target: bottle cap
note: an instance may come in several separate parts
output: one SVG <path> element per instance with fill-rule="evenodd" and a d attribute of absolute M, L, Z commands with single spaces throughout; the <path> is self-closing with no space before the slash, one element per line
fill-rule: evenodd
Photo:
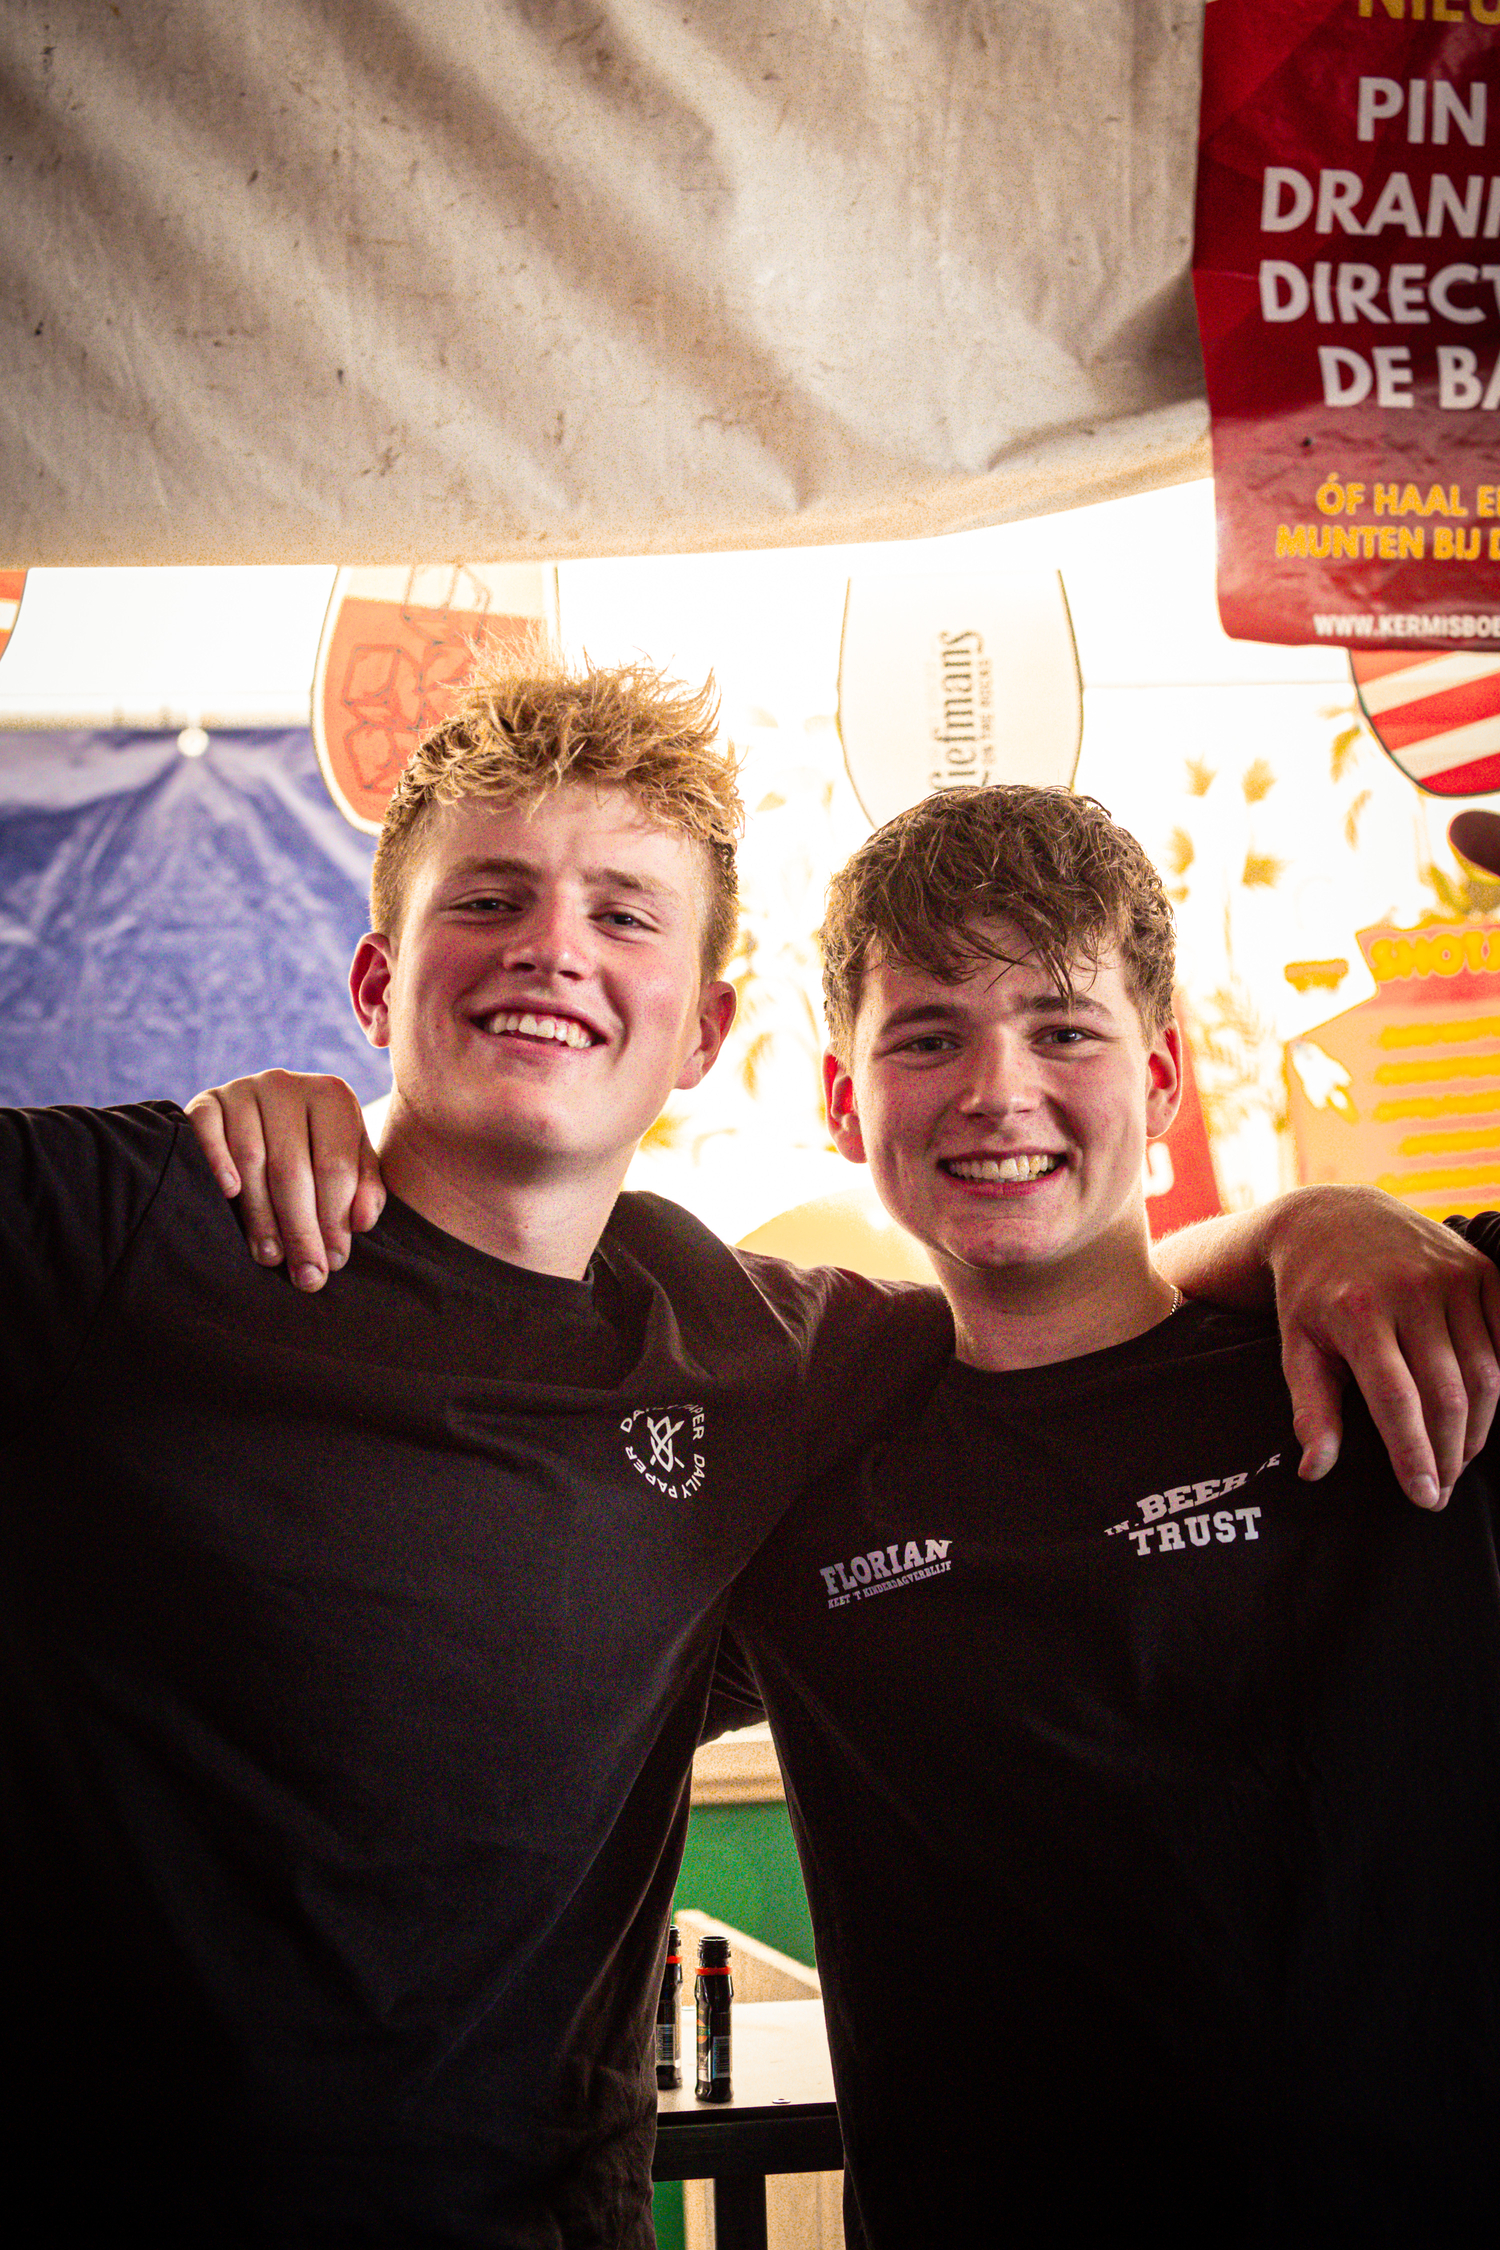
<path fill-rule="evenodd" d="M 730 1958 L 730 1944 L 728 1938 L 720 1935 L 704 1935 L 699 1942 L 699 1964 L 708 1967 L 722 1967 L 728 1965 Z"/>

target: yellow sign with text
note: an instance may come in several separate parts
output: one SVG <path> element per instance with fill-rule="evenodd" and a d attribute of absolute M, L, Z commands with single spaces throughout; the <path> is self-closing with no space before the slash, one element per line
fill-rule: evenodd
<path fill-rule="evenodd" d="M 1376 927 L 1359 933 L 1358 940 L 1377 986 L 1374 996 L 1311 1031 L 1286 1049 L 1290 1122 L 1302 1181 L 1374 1184 L 1437 1218 L 1500 1207 L 1500 922 L 1467 922 L 1407 929 Z"/>

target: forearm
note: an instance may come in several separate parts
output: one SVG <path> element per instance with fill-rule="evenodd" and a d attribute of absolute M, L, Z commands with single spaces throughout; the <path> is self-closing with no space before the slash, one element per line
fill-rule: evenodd
<path fill-rule="evenodd" d="M 1358 1382 L 1405 1490 L 1422 1505 L 1441 1505 L 1463 1466 L 1486 1440 L 1500 1390 L 1500 1275 L 1487 1257 L 1447 1230 L 1372 1187 L 1327 1184 L 1291 1191 L 1256 1210 L 1193 1226 L 1156 1247 L 1158 1269 L 1184 1292 L 1236 1310 L 1276 1308 L 1296 1431 L 1305 1448 L 1302 1475 L 1320 1476 L 1337 1457 L 1340 1435 L 1339 1398 L 1346 1372 Z"/>
<path fill-rule="evenodd" d="M 1186 1295 L 1238 1310 L 1270 1310 L 1275 1304 L 1275 1282 L 1269 1258 L 1276 1217 L 1286 1198 L 1278 1198 L 1272 1203 L 1249 1211 L 1203 1220 L 1180 1230 L 1154 1245 L 1153 1260 L 1160 1272 Z"/>
<path fill-rule="evenodd" d="M 1326 1184 L 1294 1188 L 1248 1211 L 1200 1221 L 1155 1244 L 1152 1255 L 1159 1270 L 1186 1295 L 1236 1310 L 1272 1310 L 1288 1286 L 1313 1276 L 1322 1306 L 1333 1287 L 1343 1297 L 1392 1278 L 1412 1282 L 1434 1255 L 1453 1262 L 1452 1235 L 1375 1188 L 1356 1185 Z"/>

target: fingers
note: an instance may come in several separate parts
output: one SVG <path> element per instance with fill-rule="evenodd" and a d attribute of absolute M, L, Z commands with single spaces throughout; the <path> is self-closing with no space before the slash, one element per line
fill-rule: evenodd
<path fill-rule="evenodd" d="M 242 1077 L 214 1090 L 223 1115 L 225 1136 L 242 1184 L 239 1202 L 240 1220 L 252 1255 L 263 1265 L 281 1264 L 284 1252 L 273 1204 L 268 1189 L 266 1139 L 261 1111 L 260 1080 Z"/>
<path fill-rule="evenodd" d="M 1429 1298 L 1417 1298 L 1399 1321 L 1393 1320 L 1369 1289 L 1354 1286 L 1343 1295 L 1331 1324 L 1332 1342 L 1363 1395 L 1402 1488 L 1416 1505 L 1433 1509 L 1443 1507 L 1463 1465 L 1469 1402 L 1441 1306 Z"/>
<path fill-rule="evenodd" d="M 1500 1358 L 1497 1354 L 1494 1322 L 1500 1322 L 1500 1273 L 1486 1260 L 1476 1298 L 1460 1298 L 1449 1306 L 1448 1325 L 1452 1350 L 1466 1401 L 1465 1426 L 1461 1452 L 1461 1467 L 1474 1459 L 1488 1440 L 1500 1395 Z"/>
<path fill-rule="evenodd" d="M 315 1131 L 307 1083 L 298 1075 L 269 1071 L 259 1075 L 259 1100 L 265 1147 L 264 1195 L 272 1229 L 285 1255 L 289 1275 L 296 1286 L 307 1291 L 322 1287 L 330 1267 L 320 1218 L 315 1161 Z"/>
<path fill-rule="evenodd" d="M 1344 1353 L 1391 1451 L 1393 1463 L 1407 1493 L 1422 1506 L 1444 1506 L 1461 1472 L 1487 1441 L 1500 1395 L 1500 1365 L 1485 1309 L 1493 1268 L 1456 1273 L 1441 1302 L 1430 1293 L 1414 1297 L 1389 1321 L 1368 1312 L 1342 1340 Z M 1428 1456 L 1438 1489 L 1436 1500 L 1415 1488 Z M 1419 1414 L 1425 1443 L 1419 1445 L 1413 1433 L 1414 1416 Z"/>
<path fill-rule="evenodd" d="M 200 1143 L 225 1193 L 238 1193 L 241 1219 L 253 1257 L 267 1266 L 285 1261 L 295 1286 L 316 1290 L 349 1258 L 352 1225 L 363 1232 L 376 1222 L 386 1194 L 353 1089 L 336 1077 L 273 1070 L 234 1080 L 197 1097 L 189 1110 Z"/>
<path fill-rule="evenodd" d="M 1373 1418 L 1386 1443 L 1398 1479 L 1410 1498 L 1423 1507 L 1444 1508 L 1463 1466 L 1469 1403 L 1446 1331 L 1432 1337 L 1404 1335 L 1399 1352 L 1381 1351 L 1378 1368 L 1373 1361 L 1361 1361 L 1370 1372 L 1354 1371 L 1369 1401 Z"/>
<path fill-rule="evenodd" d="M 1419 1385 L 1414 1366 L 1388 1331 L 1351 1348 L 1349 1364 L 1388 1452 L 1395 1475 L 1409 1499 L 1422 1508 L 1437 1509 L 1445 1505 L 1462 1463 L 1462 1435 L 1466 1417 L 1462 1388 L 1436 1381 L 1429 1366 L 1425 1372 L 1426 1390 Z M 1419 1353 L 1415 1365 L 1424 1364 Z"/>
<path fill-rule="evenodd" d="M 1341 1396 L 1346 1372 L 1341 1363 L 1324 1352 L 1305 1334 L 1287 1338 L 1283 1348 L 1283 1370 L 1292 1404 L 1294 1429 L 1303 1450 L 1297 1474 L 1305 1480 L 1315 1481 L 1326 1475 L 1337 1460 L 1342 1437 Z"/>
<path fill-rule="evenodd" d="M 226 1197 L 233 1198 L 241 1194 L 242 1182 L 225 1138 L 223 1110 L 216 1094 L 210 1090 L 196 1095 L 186 1106 L 186 1114 L 215 1179 Z"/>
<path fill-rule="evenodd" d="M 1294 1386 L 1307 1475 L 1316 1473 L 1328 1415 L 1327 1370 L 1342 1364 L 1358 1382 L 1407 1496 L 1424 1507 L 1442 1507 L 1460 1473 L 1488 1438 L 1500 1396 L 1500 1279 L 1490 1261 L 1461 1238 L 1372 1190 L 1323 1187 L 1301 1191 L 1278 1209 L 1272 1252 L 1289 1384 Z"/>
<path fill-rule="evenodd" d="M 342 1080 L 332 1079 L 307 1088 L 307 1118 L 318 1241 L 315 1247 L 310 1237 L 302 1244 L 307 1264 L 325 1268 L 318 1283 L 304 1282 L 303 1286 L 321 1285 L 321 1278 L 347 1263 L 353 1231 L 367 1231 L 378 1219 L 386 1197 L 377 1157 L 366 1133 L 357 1098 Z"/>
<path fill-rule="evenodd" d="M 348 1225 L 353 1232 L 365 1232 L 374 1226 L 384 1207 L 386 1192 L 377 1154 L 366 1133 L 362 1132 L 358 1163 L 359 1180 L 349 1212 Z M 1500 1296 L 1496 1307 L 1500 1310 Z"/>
<path fill-rule="evenodd" d="M 269 1071 L 256 1079 L 265 1150 L 265 1193 L 293 1283 L 304 1290 L 316 1290 L 347 1261 L 350 1248 L 349 1212 L 362 1179 L 361 1154 L 367 1143 L 357 1097 L 345 1082 L 333 1076 Z"/>

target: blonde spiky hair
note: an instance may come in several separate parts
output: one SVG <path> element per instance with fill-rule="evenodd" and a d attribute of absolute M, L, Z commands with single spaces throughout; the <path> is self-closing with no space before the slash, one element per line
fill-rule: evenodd
<path fill-rule="evenodd" d="M 647 822 L 692 838 L 703 847 L 708 879 L 703 951 L 705 977 L 719 976 L 734 944 L 738 904 L 735 846 L 744 823 L 734 755 L 718 742 L 718 700 L 712 676 L 695 692 L 645 663 L 606 668 L 567 666 L 540 640 L 512 653 L 482 655 L 450 716 L 423 739 L 401 776 L 385 813 L 371 875 L 372 927 L 398 937 L 412 870 L 433 807 L 479 797 L 507 804 L 537 800 L 566 785 L 624 788 L 635 800 Z"/>

